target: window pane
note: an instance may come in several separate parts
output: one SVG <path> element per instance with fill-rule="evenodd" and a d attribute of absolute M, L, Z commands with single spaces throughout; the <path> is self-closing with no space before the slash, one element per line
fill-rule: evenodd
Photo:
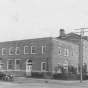
<path fill-rule="evenodd" d="M 15 68 L 16 70 L 20 70 L 20 60 L 16 60 Z"/>
<path fill-rule="evenodd" d="M 26 45 L 24 50 L 25 54 L 28 54 L 28 45 L 27 47 Z"/>
<path fill-rule="evenodd" d="M 12 65 L 8 65 L 8 69 L 12 69 Z"/>
<path fill-rule="evenodd" d="M 20 60 L 16 60 L 16 64 L 20 64 Z"/>
<path fill-rule="evenodd" d="M 11 47 L 10 50 L 10 54 L 13 54 L 13 47 Z"/>
<path fill-rule="evenodd" d="M 20 52 L 20 47 L 16 47 L 16 54 L 19 54 Z"/>
<path fill-rule="evenodd" d="M 46 46 L 43 46 L 42 48 L 42 52 L 43 54 L 46 53 Z"/>
<path fill-rule="evenodd" d="M 9 59 L 8 64 L 12 64 L 12 60 L 10 60 Z"/>
<path fill-rule="evenodd" d="M 42 70 L 45 70 L 46 66 L 45 68 L 45 63 L 43 63 L 43 64 L 42 68 L 43 66 Z"/>
<path fill-rule="evenodd" d="M 61 48 L 59 46 L 58 50 L 58 54 L 61 54 Z"/>
<path fill-rule="evenodd" d="M 5 48 L 2 48 L 2 55 L 5 55 Z"/>
<path fill-rule="evenodd" d="M 72 56 L 74 56 L 74 51 L 72 51 Z"/>
<path fill-rule="evenodd" d="M 32 46 L 32 53 L 34 53 L 35 55 L 36 51 L 36 47 L 34 46 Z"/>
<path fill-rule="evenodd" d="M 8 60 L 8 69 L 12 69 L 12 60 Z"/>

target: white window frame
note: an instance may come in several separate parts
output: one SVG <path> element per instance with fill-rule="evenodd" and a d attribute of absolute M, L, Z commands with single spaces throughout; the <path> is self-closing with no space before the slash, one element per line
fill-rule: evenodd
<path fill-rule="evenodd" d="M 29 50 L 29 46 L 28 46 L 24 46 L 24 54 L 26 54 L 28 54 Z M 26 47 L 28 48 L 28 52 L 26 53 L 25 50 Z"/>
<path fill-rule="evenodd" d="M 64 68 L 66 68 L 68 73 L 68 61 L 66 60 L 65 60 L 63 65 L 64 65 Z M 67 68 L 66 67 L 67 67 Z"/>
<path fill-rule="evenodd" d="M 77 70 L 77 74 L 79 71 L 78 66 L 76 66 Z"/>
<path fill-rule="evenodd" d="M 16 47 L 15 54 L 18 55 L 20 54 L 20 47 Z M 19 48 L 19 54 L 17 54 L 17 48 Z"/>
<path fill-rule="evenodd" d="M 68 56 L 69 56 L 69 49 L 64 49 L 64 56 Z M 66 51 L 67 51 L 67 55 L 66 55 Z"/>
<path fill-rule="evenodd" d="M 85 59 L 85 53 L 83 53 L 83 59 Z"/>
<path fill-rule="evenodd" d="M 46 52 L 46 46 L 42 46 L 42 54 L 45 54 Z M 43 51 L 45 47 L 45 52 L 43 52 Z"/>
<path fill-rule="evenodd" d="M 12 59 L 7 59 L 7 70 L 12 70 L 12 69 L 8 69 L 8 65 L 9 65 L 8 62 L 9 62 L 9 60 L 12 60 L 13 61 Z M 12 64 L 14 64 L 12 63 Z M 13 66 L 13 65 L 12 66 Z"/>
<path fill-rule="evenodd" d="M 31 46 L 31 54 L 36 54 L 36 46 L 34 45 L 35 46 Z M 32 48 L 35 47 L 35 53 L 32 52 Z"/>
<path fill-rule="evenodd" d="M 85 57 L 85 59 L 88 59 L 88 54 L 86 52 Z"/>
<path fill-rule="evenodd" d="M 85 44 L 86 50 L 88 47 L 88 43 Z"/>
<path fill-rule="evenodd" d="M 3 52 L 4 49 L 6 50 L 6 48 L 3 48 L 2 49 L 2 55 L 5 55 Z"/>
<path fill-rule="evenodd" d="M 79 55 L 77 50 L 76 52 L 76 56 L 78 59 L 78 55 Z"/>
<path fill-rule="evenodd" d="M 85 48 L 85 42 L 83 40 L 83 48 Z"/>
<path fill-rule="evenodd" d="M 61 47 L 58 47 L 58 55 L 61 55 Z M 60 49 L 60 54 L 59 52 Z"/>
<path fill-rule="evenodd" d="M 18 60 L 22 61 L 19 59 L 15 59 L 15 70 L 19 70 L 21 69 L 16 69 L 16 61 Z"/>
<path fill-rule="evenodd" d="M 71 53 L 71 57 L 74 57 L 75 52 L 72 50 Z M 72 56 L 72 54 L 73 54 L 73 55 Z"/>
<path fill-rule="evenodd" d="M 10 52 L 12 48 L 13 50 L 13 47 L 10 47 L 9 50 L 9 55 L 13 55 L 14 54 L 10 54 L 12 53 Z"/>
<path fill-rule="evenodd" d="M 41 71 L 46 71 L 46 62 L 41 62 Z M 43 63 L 45 63 L 45 70 L 43 70 Z"/>

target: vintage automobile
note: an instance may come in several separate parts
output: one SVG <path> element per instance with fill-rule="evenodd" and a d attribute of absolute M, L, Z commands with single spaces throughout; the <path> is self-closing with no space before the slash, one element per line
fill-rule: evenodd
<path fill-rule="evenodd" d="M 14 79 L 12 75 L 7 74 L 3 71 L 0 71 L 0 80 L 7 81 L 13 81 Z"/>

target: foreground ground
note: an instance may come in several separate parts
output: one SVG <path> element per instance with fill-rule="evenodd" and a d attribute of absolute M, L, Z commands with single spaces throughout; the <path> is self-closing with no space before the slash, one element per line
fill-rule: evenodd
<path fill-rule="evenodd" d="M 0 88 L 10 88 L 14 87 L 15 88 L 88 88 L 88 81 L 83 81 L 81 84 L 80 81 L 68 81 L 56 80 L 42 79 L 27 78 L 25 78 L 21 77 L 19 78 L 15 78 L 14 82 L 4 82 L 0 81 Z"/>

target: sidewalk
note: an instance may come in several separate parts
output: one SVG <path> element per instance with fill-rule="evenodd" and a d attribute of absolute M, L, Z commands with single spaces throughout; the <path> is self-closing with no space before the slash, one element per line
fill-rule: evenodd
<path fill-rule="evenodd" d="M 14 82 L 19 83 L 80 83 L 80 80 L 61 80 L 49 79 L 44 79 L 32 78 L 19 77 L 16 77 L 14 81 Z M 88 83 L 88 81 L 83 81 L 83 83 L 86 82 Z"/>

